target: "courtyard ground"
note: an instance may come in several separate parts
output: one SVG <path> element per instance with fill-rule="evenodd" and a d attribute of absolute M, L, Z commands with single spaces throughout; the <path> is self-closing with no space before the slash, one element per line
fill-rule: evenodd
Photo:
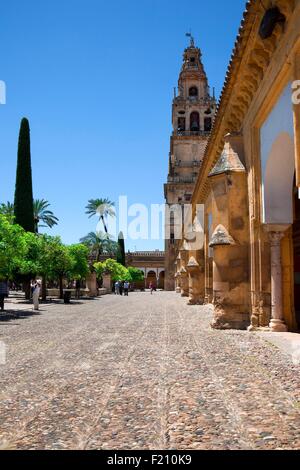
<path fill-rule="evenodd" d="M 273 337 L 239 331 L 217 331 L 210 329 L 211 307 L 187 306 L 186 301 L 174 293 L 157 292 L 153 295 L 146 293 L 132 293 L 128 298 L 113 295 L 66 305 L 58 304 L 42 305 L 40 314 L 32 314 L 28 305 L 19 304 L 17 317 L 4 316 L 0 322 L 0 341 L 7 346 L 6 363 L 0 366 L 0 448 L 25 449 L 300 449 L 300 367 L 291 356 L 271 342 Z"/>

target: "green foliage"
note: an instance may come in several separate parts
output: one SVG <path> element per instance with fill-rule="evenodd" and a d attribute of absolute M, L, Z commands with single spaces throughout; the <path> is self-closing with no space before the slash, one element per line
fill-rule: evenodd
<path fill-rule="evenodd" d="M 16 268 L 14 274 L 17 277 L 24 276 L 27 278 L 35 278 L 37 275 L 42 274 L 42 262 L 41 264 L 43 245 L 43 241 L 41 238 L 30 232 L 25 232 L 23 236 L 26 248 L 26 252 Z"/>
<path fill-rule="evenodd" d="M 125 245 L 123 232 L 120 232 L 118 236 L 118 247 L 117 258 L 117 262 L 123 265 L 124 266 L 126 266 L 125 246 Z"/>
<path fill-rule="evenodd" d="M 101 232 L 91 232 L 80 240 L 80 242 L 89 248 L 90 257 L 91 257 L 99 262 L 101 255 L 115 256 L 117 252 L 118 248 L 117 242 L 113 241 L 111 235 L 105 233 Z"/>
<path fill-rule="evenodd" d="M 60 237 L 52 237 L 44 234 L 41 238 L 43 241 L 40 263 L 41 265 L 41 274 L 51 279 L 57 279 L 68 275 L 68 273 L 72 271 L 72 259 L 69 251 L 67 246 L 62 243 Z"/>
<path fill-rule="evenodd" d="M 35 230 L 33 203 L 32 178 L 31 163 L 30 140 L 30 131 L 28 119 L 23 118 L 21 122 L 18 146 L 18 154 L 15 193 L 14 208 L 14 212 L 15 218 L 14 222 L 24 228 L 25 231 L 34 232 Z"/>
<path fill-rule="evenodd" d="M 108 216 L 113 217 L 115 217 L 114 202 L 111 201 L 107 198 L 100 198 L 96 199 L 90 199 L 86 207 L 86 214 L 88 214 L 90 218 L 96 215 L 99 215 L 99 220 L 101 220 L 102 221 L 105 233 L 108 233 L 107 224 L 106 225 L 106 220 Z"/>
<path fill-rule="evenodd" d="M 103 274 L 109 273 L 110 274 L 113 281 L 121 280 L 124 281 L 130 281 L 132 280 L 130 275 L 129 270 L 115 260 L 113 259 L 107 259 L 107 260 L 101 263 L 96 263 L 94 264 L 94 268 L 98 278 L 102 278 Z"/>
<path fill-rule="evenodd" d="M 144 279 L 144 273 L 140 269 L 133 267 L 128 267 L 128 270 L 130 275 L 133 282 L 143 281 Z"/>
<path fill-rule="evenodd" d="M 4 215 L 11 224 L 15 223 L 14 222 L 14 205 L 8 201 L 9 202 L 0 204 L 0 214 Z"/>
<path fill-rule="evenodd" d="M 12 278 L 14 272 L 22 262 L 23 259 L 26 253 L 26 247 L 25 232 L 20 226 L 16 225 L 11 225 L 5 216 L 0 215 L 0 279 L 8 279 Z"/>
<path fill-rule="evenodd" d="M 88 257 L 88 248 L 81 244 L 76 244 L 68 246 L 64 245 L 59 237 L 52 237 L 48 235 L 40 235 L 25 231 L 21 226 L 10 224 L 6 217 L 0 214 L 0 279 L 26 278 L 33 278 L 39 275 L 49 279 L 58 279 L 64 277 L 71 279 L 81 279 L 86 277 L 89 272 Z"/>
<path fill-rule="evenodd" d="M 36 199 L 35 198 L 33 207 L 34 209 L 35 232 L 38 233 L 39 226 L 40 227 L 47 227 L 51 228 L 58 223 L 58 219 L 49 208 L 50 204 L 49 202 L 43 199 Z M 40 225 L 40 221 L 41 222 L 45 225 Z"/>
<path fill-rule="evenodd" d="M 68 247 L 69 254 L 71 258 L 72 262 L 71 269 L 68 274 L 70 278 L 77 279 L 82 279 L 87 276 L 89 272 L 88 257 L 89 251 L 87 247 L 82 244 L 75 244 Z"/>

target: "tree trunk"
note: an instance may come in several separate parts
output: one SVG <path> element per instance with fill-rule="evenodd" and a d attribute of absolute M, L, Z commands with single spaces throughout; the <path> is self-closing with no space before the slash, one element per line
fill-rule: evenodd
<path fill-rule="evenodd" d="M 42 300 L 45 301 L 46 301 L 47 295 L 47 290 L 46 285 L 47 281 L 45 276 L 43 276 L 42 281 Z"/>
<path fill-rule="evenodd" d="M 60 296 L 60 299 L 63 299 L 63 276 L 60 276 L 59 279 Z"/>
<path fill-rule="evenodd" d="M 29 279 L 25 279 L 22 284 L 23 286 L 23 290 L 25 294 L 25 298 L 26 300 L 30 300 L 31 298 L 31 288 L 30 281 Z"/>
<path fill-rule="evenodd" d="M 108 232 L 108 231 L 105 221 L 103 214 L 101 217 L 104 228 L 106 235 Z"/>

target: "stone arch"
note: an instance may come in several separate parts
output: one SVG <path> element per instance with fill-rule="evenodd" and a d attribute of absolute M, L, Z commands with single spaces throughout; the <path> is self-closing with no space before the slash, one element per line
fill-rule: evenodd
<path fill-rule="evenodd" d="M 201 131 L 200 130 L 200 116 L 198 111 L 193 111 L 190 115 L 190 131 L 195 132 Z"/>
<path fill-rule="evenodd" d="M 151 268 L 149 268 L 148 270 L 147 268 L 147 273 L 145 281 L 146 281 L 146 287 L 149 287 L 149 285 L 152 281 L 152 283 L 156 288 L 157 284 L 157 273 L 155 269 Z"/>
<path fill-rule="evenodd" d="M 164 289 L 165 274 L 165 270 L 164 269 L 160 269 L 162 270 L 159 270 L 158 282 L 158 286 L 160 289 Z"/>
<path fill-rule="evenodd" d="M 197 86 L 191 86 L 189 89 L 189 97 L 195 98 L 198 97 L 199 91 Z"/>

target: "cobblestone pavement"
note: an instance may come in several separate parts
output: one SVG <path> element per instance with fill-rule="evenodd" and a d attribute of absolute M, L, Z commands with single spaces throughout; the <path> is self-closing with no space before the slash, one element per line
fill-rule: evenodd
<path fill-rule="evenodd" d="M 60 305 L 42 306 L 40 314 L 27 316 L 0 322 L 0 341 L 5 342 L 8 348 L 6 365 L 0 365 L 0 448 L 31 449 L 271 449 L 300 448 L 300 366 L 293 365 L 290 357 L 265 341 L 262 335 L 238 331 L 216 331 L 209 328 L 211 307 L 186 306 L 186 300 L 173 293 L 157 293 L 152 296 L 148 293 L 133 293 L 129 297 L 109 296 L 68 306 Z"/>

